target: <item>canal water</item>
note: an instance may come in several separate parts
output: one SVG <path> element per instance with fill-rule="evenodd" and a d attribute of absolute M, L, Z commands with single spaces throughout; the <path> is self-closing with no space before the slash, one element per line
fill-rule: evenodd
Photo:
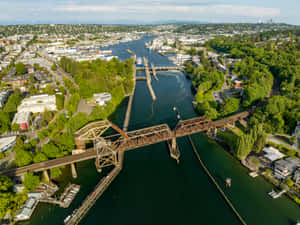
<path fill-rule="evenodd" d="M 200 167 L 187 138 L 179 138 L 178 142 L 181 153 L 180 164 L 170 158 L 166 143 L 161 143 L 126 152 L 123 170 L 101 197 L 80 224 L 89 225 L 99 224 L 108 225 L 238 225 L 239 222 L 209 179 Z M 273 200 L 267 194 L 273 187 L 260 177 L 254 179 L 248 176 L 248 171 L 236 160 L 221 147 L 201 134 L 191 136 L 203 161 L 248 225 L 294 225 L 300 218 L 300 208 L 293 202 L 285 197 Z M 173 106 L 177 106 L 183 119 L 186 119 L 197 116 L 193 109 L 192 104 L 191 82 L 180 72 L 158 72 L 159 81 L 153 80 L 152 85 L 158 100 L 153 103 L 145 81 L 137 81 L 130 123 L 129 130 L 137 129 L 152 125 L 166 123 L 173 127 L 176 123 L 176 114 L 172 111 Z M 100 179 L 109 169 L 100 174 L 96 172 L 94 161 L 92 160 L 77 164 L 78 178 L 74 180 L 67 168 L 65 175 L 58 180 L 62 186 L 70 182 L 81 184 L 81 191 L 67 210 L 52 205 L 40 204 L 30 220 L 19 224 L 26 225 L 62 225 L 64 218 L 80 205 L 82 201 L 93 189 Z M 150 36 L 143 39 L 127 43 L 122 43 L 109 48 L 123 60 L 131 56 L 126 50 L 130 49 L 140 56 L 145 56 L 155 65 L 173 65 L 166 58 L 154 52 L 148 51 L 144 46 L 145 41 L 150 41 Z M 119 107 L 110 120 L 122 127 L 127 103 L 126 99 Z M 232 180 L 232 188 L 226 188 L 224 180 L 230 176 Z M 143 72 L 139 72 L 141 76 L 144 76 Z"/>

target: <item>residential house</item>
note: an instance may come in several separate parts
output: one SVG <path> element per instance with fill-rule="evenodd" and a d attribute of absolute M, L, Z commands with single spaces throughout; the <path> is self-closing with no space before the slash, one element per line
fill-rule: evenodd
<path fill-rule="evenodd" d="M 298 166 L 300 166 L 300 159 L 296 158 L 289 157 L 289 158 L 279 160 L 274 163 L 274 168 L 273 166 L 274 174 L 275 178 L 276 178 L 279 180 L 283 180 L 283 181 L 295 171 Z"/>
<path fill-rule="evenodd" d="M 294 173 L 293 175 L 293 179 L 296 185 L 300 186 L 300 168 L 297 168 Z"/>

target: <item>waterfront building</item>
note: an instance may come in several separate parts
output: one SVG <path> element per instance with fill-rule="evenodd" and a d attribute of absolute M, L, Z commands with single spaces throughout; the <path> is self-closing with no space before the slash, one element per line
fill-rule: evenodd
<path fill-rule="evenodd" d="M 0 150 L 1 152 L 5 152 L 9 150 L 14 146 L 16 142 L 16 138 L 18 137 L 15 136 L 11 136 L 13 137 L 8 137 L 0 138 Z"/>
<path fill-rule="evenodd" d="M 28 198 L 28 199 L 25 204 L 18 212 L 15 217 L 15 220 L 18 221 L 26 220 L 30 219 L 31 216 L 38 203 L 38 200 L 34 198 Z"/>
<path fill-rule="evenodd" d="M 300 168 L 297 168 L 294 173 L 293 175 L 293 179 L 296 185 L 300 186 Z"/>
<path fill-rule="evenodd" d="M 283 181 L 295 171 L 300 165 L 300 159 L 296 158 L 288 157 L 289 158 L 279 160 L 274 163 L 274 176 L 279 180 L 283 180 Z"/>
<path fill-rule="evenodd" d="M 269 147 L 265 147 L 262 149 L 263 153 L 265 153 L 263 157 L 270 161 L 271 162 L 273 162 L 277 160 L 281 159 L 286 156 L 277 149 L 271 146 Z"/>

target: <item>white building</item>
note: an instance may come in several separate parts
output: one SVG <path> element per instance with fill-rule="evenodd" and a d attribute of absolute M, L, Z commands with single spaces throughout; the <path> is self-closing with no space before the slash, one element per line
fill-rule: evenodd
<path fill-rule="evenodd" d="M 46 108 L 49 111 L 53 111 L 57 110 L 56 107 L 56 99 L 55 95 L 52 95 L 44 94 L 42 95 L 38 95 L 32 96 L 23 100 L 21 104 L 18 108 L 18 112 L 31 112 L 33 113 L 44 112 Z"/>
<path fill-rule="evenodd" d="M 24 207 L 19 210 L 15 217 L 15 220 L 18 221 L 26 220 L 30 219 L 31 216 L 38 203 L 37 199 L 33 198 L 28 198 L 28 199 L 25 204 Z"/>
<path fill-rule="evenodd" d="M 277 149 L 271 146 L 269 147 L 265 147 L 261 150 L 265 153 L 264 156 L 267 159 L 271 161 L 269 162 L 277 161 L 275 160 L 281 159 L 286 156 Z"/>
<path fill-rule="evenodd" d="M 93 101 L 95 101 L 95 103 L 101 106 L 103 106 L 107 104 L 112 98 L 111 94 L 107 92 L 102 92 L 104 93 L 100 93 L 94 94 Z"/>

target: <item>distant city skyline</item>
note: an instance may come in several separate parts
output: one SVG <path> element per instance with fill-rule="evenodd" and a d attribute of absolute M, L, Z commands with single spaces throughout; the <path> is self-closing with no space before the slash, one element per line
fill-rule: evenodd
<path fill-rule="evenodd" d="M 300 0 L 246 0 L 242 1 L 234 0 L 187 0 L 183 1 L 175 0 L 154 0 L 150 1 L 142 0 L 115 0 L 111 1 L 105 0 L 98 1 L 94 0 L 87 0 L 83 1 L 77 0 L 46 0 L 42 1 L 38 0 L 5 0 L 0 2 L 0 24 L 30 24 L 53 23 L 72 23 L 115 24 L 146 24 L 172 21 L 173 22 L 180 21 L 218 23 L 255 23 L 260 21 L 265 22 L 271 19 L 275 22 L 281 22 L 291 24 L 300 25 L 300 15 L 298 12 L 300 9 Z"/>

